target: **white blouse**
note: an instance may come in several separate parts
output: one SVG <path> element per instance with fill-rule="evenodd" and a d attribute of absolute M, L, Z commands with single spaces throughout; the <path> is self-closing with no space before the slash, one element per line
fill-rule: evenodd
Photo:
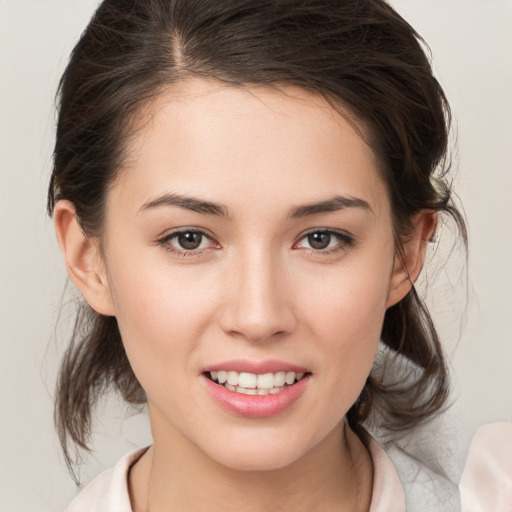
<path fill-rule="evenodd" d="M 128 473 L 131 466 L 143 455 L 147 448 L 128 453 L 112 468 L 105 471 L 97 477 L 81 492 L 77 495 L 68 508 L 66 512 L 132 512 L 128 489 Z M 371 440 L 369 447 L 374 469 L 373 488 L 370 512 L 406 512 L 405 494 L 392 461 L 376 441 Z"/>
<path fill-rule="evenodd" d="M 386 452 L 376 440 L 370 439 L 369 449 L 374 468 L 372 498 L 369 512 L 512 512 L 512 423 L 494 423 L 480 428 L 473 438 L 458 488 L 445 474 L 436 471 L 434 466 L 424 461 L 439 461 L 439 457 L 428 457 L 427 442 L 423 448 L 416 438 L 416 451 L 406 442 L 386 443 Z M 127 454 L 112 468 L 104 472 L 91 482 L 72 502 L 66 512 L 132 512 L 128 489 L 128 473 L 130 468 L 145 452 L 146 448 Z"/>

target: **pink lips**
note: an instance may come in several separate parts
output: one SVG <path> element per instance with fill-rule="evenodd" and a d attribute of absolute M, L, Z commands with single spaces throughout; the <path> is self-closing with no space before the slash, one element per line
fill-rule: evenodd
<path fill-rule="evenodd" d="M 305 391 L 311 378 L 310 374 L 305 375 L 301 380 L 277 393 L 266 395 L 247 395 L 231 391 L 209 379 L 205 374 L 212 371 L 227 371 L 246 372 L 258 374 L 273 373 L 280 371 L 300 373 L 306 373 L 308 369 L 276 360 L 269 360 L 261 362 L 254 362 L 238 360 L 213 365 L 205 368 L 202 378 L 208 391 L 216 402 L 224 409 L 236 415 L 251 418 L 263 418 L 279 414 L 289 408 Z"/>

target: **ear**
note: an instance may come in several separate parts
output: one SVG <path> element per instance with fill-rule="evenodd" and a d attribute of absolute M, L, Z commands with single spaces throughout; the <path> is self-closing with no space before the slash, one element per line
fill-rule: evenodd
<path fill-rule="evenodd" d="M 386 308 L 396 304 L 405 297 L 418 277 L 423 265 L 428 242 L 433 238 L 437 223 L 437 215 L 435 211 L 427 210 L 421 210 L 412 219 L 413 230 L 411 235 L 402 244 L 403 252 L 395 254 L 394 266 L 390 281 L 390 288 Z"/>
<path fill-rule="evenodd" d="M 98 313 L 109 316 L 114 316 L 114 309 L 104 266 L 100 251 L 98 239 L 86 236 L 79 223 L 73 203 L 66 200 L 59 200 L 55 206 L 53 215 L 57 238 L 69 276 L 88 304 Z"/>

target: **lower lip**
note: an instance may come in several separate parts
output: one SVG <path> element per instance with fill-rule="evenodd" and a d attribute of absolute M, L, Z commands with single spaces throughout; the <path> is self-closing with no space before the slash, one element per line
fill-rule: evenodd
<path fill-rule="evenodd" d="M 292 385 L 277 393 L 265 395 L 247 395 L 228 390 L 224 386 L 217 384 L 204 375 L 202 377 L 209 392 L 219 405 L 228 411 L 237 415 L 250 418 L 260 418 L 274 416 L 288 409 L 302 394 L 305 390 L 310 378 L 309 373 L 299 381 Z"/>

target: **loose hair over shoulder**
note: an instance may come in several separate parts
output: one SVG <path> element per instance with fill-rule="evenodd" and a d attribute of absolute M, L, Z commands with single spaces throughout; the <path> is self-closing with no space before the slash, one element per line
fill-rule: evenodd
<path fill-rule="evenodd" d="M 104 0 L 75 47 L 60 84 L 58 121 L 53 170 L 48 195 L 48 211 L 51 216 L 57 200 L 66 199 L 73 203 L 85 235 L 101 238 L 106 196 L 125 157 L 125 145 L 136 115 L 163 88 L 191 76 L 213 79 L 235 86 L 259 85 L 277 88 L 291 84 L 323 96 L 344 115 L 348 114 L 364 127 L 365 137 L 375 152 L 390 195 L 397 251 L 410 230 L 412 216 L 422 208 L 444 213 L 454 220 L 464 241 L 466 237 L 464 219 L 452 202 L 446 157 L 450 112 L 445 96 L 434 75 L 418 33 L 382 0 Z M 414 288 L 401 302 L 387 310 L 382 330 L 382 342 L 394 353 L 410 361 L 418 369 L 412 382 L 371 374 L 359 398 L 347 415 L 353 430 L 363 434 L 363 425 L 373 411 L 378 411 L 381 427 L 397 430 L 408 429 L 438 413 L 447 400 L 448 378 L 441 346 L 430 315 Z M 116 388 L 128 403 L 143 404 L 146 398 L 127 360 L 115 317 L 100 316 L 83 303 L 78 314 L 72 339 L 63 360 L 58 381 L 55 411 L 56 423 L 68 465 L 72 465 L 71 446 L 89 448 L 93 406 L 106 389 Z"/>

